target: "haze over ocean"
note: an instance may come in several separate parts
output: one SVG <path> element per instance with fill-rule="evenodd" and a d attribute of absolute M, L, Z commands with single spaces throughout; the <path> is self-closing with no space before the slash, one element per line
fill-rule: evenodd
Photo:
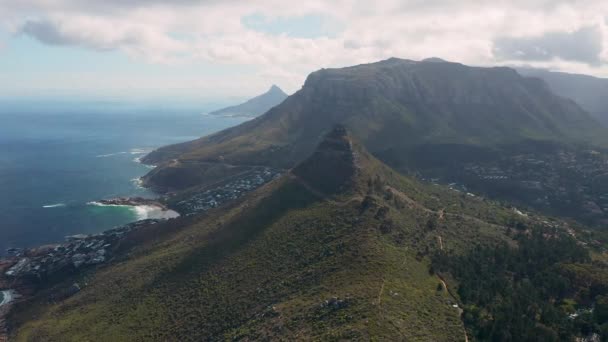
<path fill-rule="evenodd" d="M 153 108 L 104 102 L 80 104 L 42 103 L 33 102 L 26 105 L 15 102 L 3 104 L 0 111 L 0 256 L 10 247 L 27 247 L 63 241 L 66 235 L 98 232 L 139 219 L 135 211 L 124 207 L 107 207 L 88 205 L 90 201 L 121 196 L 155 196 L 148 190 L 138 187 L 136 180 L 150 169 L 135 160 L 154 148 L 169 144 L 190 140 L 242 122 L 242 118 L 215 117 L 202 115 L 208 108 L 166 105 Z"/>

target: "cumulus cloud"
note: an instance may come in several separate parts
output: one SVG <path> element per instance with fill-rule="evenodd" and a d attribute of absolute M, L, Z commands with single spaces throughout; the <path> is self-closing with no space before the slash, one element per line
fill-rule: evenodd
<path fill-rule="evenodd" d="M 557 58 L 572 61 L 576 61 L 596 65 L 601 64 L 601 54 L 603 50 L 603 37 L 599 27 L 584 27 L 572 32 L 549 32 L 537 37 L 524 37 L 520 38 L 510 37 L 500 37 L 494 40 L 494 44 L 493 51 L 495 56 L 501 59 L 531 61 L 550 61 Z"/>
<path fill-rule="evenodd" d="M 190 64 L 205 63 L 246 66 L 257 69 L 246 82 L 260 82 L 261 77 L 269 77 L 268 83 L 288 84 L 288 90 L 296 90 L 308 73 L 322 67 L 335 67 L 368 62 L 394 56 L 415 59 L 437 56 L 449 60 L 478 65 L 532 63 L 536 66 L 608 76 L 608 23 L 603 13 L 608 13 L 608 2 L 597 0 L 518 0 L 489 2 L 484 0 L 376 0 L 372 6 L 369 2 L 353 0 L 313 0 L 302 2 L 296 6 L 283 0 L 240 1 L 236 0 L 110 0 L 106 1 L 88 0 L 0 0 L 0 21 L 8 31 L 32 37 L 47 45 L 69 45 L 100 51 L 119 51 L 144 62 L 172 64 Z M 331 34 L 315 28 L 308 32 L 302 19 L 320 17 L 331 24 Z M 286 31 L 282 32 L 276 27 L 261 29 L 243 19 L 254 16 L 264 18 L 263 24 L 285 23 Z M 287 32 L 291 19 L 299 31 L 297 35 Z"/>
<path fill-rule="evenodd" d="M 151 62 L 170 62 L 177 54 L 187 52 L 187 47 L 184 43 L 169 37 L 166 33 L 148 25 L 143 25 L 126 21 L 118 21 L 101 17 L 88 17 L 84 16 L 76 17 L 61 15 L 55 15 L 42 19 L 27 19 L 19 28 L 18 33 L 27 35 L 38 40 L 43 43 L 53 45 L 74 45 L 97 50 L 121 50 L 132 56 L 144 58 Z"/>
<path fill-rule="evenodd" d="M 38 21 L 26 21 L 21 28 L 21 32 L 36 38 L 42 42 L 49 44 L 58 45 L 68 45 L 76 42 L 72 39 L 68 36 L 63 35 L 57 28 L 57 27 L 50 22 L 46 20 L 42 20 Z"/>

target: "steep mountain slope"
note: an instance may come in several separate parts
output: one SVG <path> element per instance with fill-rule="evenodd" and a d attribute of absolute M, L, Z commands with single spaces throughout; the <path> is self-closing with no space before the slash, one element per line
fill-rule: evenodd
<path fill-rule="evenodd" d="M 517 68 L 518 72 L 525 76 L 536 77 L 545 81 L 553 91 L 561 96 L 574 100 L 584 109 L 590 113 L 604 124 L 608 124 L 608 99 L 606 95 L 608 92 L 608 79 L 599 78 L 586 75 L 552 72 L 547 70 L 527 68 Z"/>
<path fill-rule="evenodd" d="M 217 110 L 209 113 L 211 115 L 238 116 L 255 117 L 264 113 L 273 107 L 281 103 L 288 95 L 283 92 L 278 86 L 272 85 L 268 91 L 241 104 Z"/>
<path fill-rule="evenodd" d="M 494 155 L 507 146 L 524 143 L 531 140 L 542 141 L 587 143 L 606 139 L 605 131 L 585 112 L 572 101 L 556 96 L 541 80 L 522 77 L 510 68 L 477 68 L 435 60 L 417 62 L 392 58 L 381 62 L 339 69 L 323 69 L 313 73 L 308 77 L 302 89 L 262 116 L 243 124 L 191 142 L 164 147 L 146 156 L 143 162 L 160 165 L 144 179 L 148 185 L 166 189 L 177 189 L 196 184 L 196 181 L 176 183 L 176 181 L 207 173 L 211 162 L 215 168 L 217 162 L 227 165 L 268 165 L 287 169 L 301 161 L 313 151 L 321 136 L 337 123 L 345 125 L 365 146 L 369 151 L 394 167 L 404 169 L 425 158 L 434 156 L 441 161 L 446 158 L 481 158 Z"/>
<path fill-rule="evenodd" d="M 436 186 L 426 186 L 399 175 L 368 154 L 341 126 L 328 133 L 311 157 L 280 178 L 257 190 L 239 201 L 198 216 L 173 221 L 171 229 L 163 233 L 143 232 L 141 241 L 122 258 L 79 281 L 88 284 L 81 292 L 63 301 L 49 303 L 44 293 L 19 308 L 10 319 L 14 326 L 12 337 L 17 341 L 38 340 L 55 341 L 78 340 L 114 341 L 189 340 L 385 340 L 460 341 L 466 340 L 459 309 L 453 307 L 459 300 L 455 291 L 429 269 L 431 255 L 438 250 L 460 254 L 479 244 L 514 243 L 507 235 L 507 224 L 529 221 L 510 210 Z"/>

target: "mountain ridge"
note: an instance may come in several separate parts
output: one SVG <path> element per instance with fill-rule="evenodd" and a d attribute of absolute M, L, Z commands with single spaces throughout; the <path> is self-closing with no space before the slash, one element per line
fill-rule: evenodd
<path fill-rule="evenodd" d="M 338 69 L 324 69 L 311 73 L 300 90 L 263 115 L 240 125 L 194 141 L 161 148 L 144 157 L 143 162 L 160 166 L 145 178 L 148 185 L 162 185 L 169 179 L 158 174 L 189 172 L 188 163 L 207 162 L 241 165 L 266 164 L 281 168 L 291 168 L 312 152 L 324 133 L 336 124 L 343 125 L 366 146 L 369 151 L 398 169 L 408 164 L 420 148 L 425 146 L 473 149 L 482 147 L 492 153 L 499 150 L 501 145 L 515 144 L 531 140 L 583 143 L 605 138 L 595 121 L 573 101 L 554 95 L 545 83 L 537 79 L 521 77 L 515 70 L 503 67 L 479 68 L 448 62 L 421 62 L 393 58 L 379 62 Z M 171 168 L 167 163 L 173 160 L 180 160 L 179 168 Z"/>
<path fill-rule="evenodd" d="M 575 101 L 604 124 L 608 126 L 608 101 L 605 95 L 608 91 L 608 79 L 596 77 L 588 75 L 550 71 L 549 70 L 529 68 L 517 68 L 518 72 L 526 76 L 539 78 L 545 81 L 551 88 L 555 92 L 561 96 L 569 98 Z"/>
<path fill-rule="evenodd" d="M 266 92 L 262 94 L 250 99 L 243 103 L 231 106 L 210 112 L 208 115 L 255 117 L 264 113 L 273 107 L 281 103 L 288 95 L 281 89 L 277 86 L 273 84 Z"/>

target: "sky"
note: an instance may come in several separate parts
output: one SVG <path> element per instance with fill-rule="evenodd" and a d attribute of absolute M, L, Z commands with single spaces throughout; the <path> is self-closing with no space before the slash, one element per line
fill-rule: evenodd
<path fill-rule="evenodd" d="M 309 73 L 321 68 L 350 66 L 395 57 L 417 60 L 434 57 L 476 66 L 522 65 L 608 77 L 608 1 L 600 0 L 377 0 L 373 1 L 357 0 L 308 1 L 262 0 L 0 0 L 0 97 L 119 97 L 160 98 L 165 97 L 210 99 L 254 96 L 276 84 L 289 93 L 297 92 Z"/>

